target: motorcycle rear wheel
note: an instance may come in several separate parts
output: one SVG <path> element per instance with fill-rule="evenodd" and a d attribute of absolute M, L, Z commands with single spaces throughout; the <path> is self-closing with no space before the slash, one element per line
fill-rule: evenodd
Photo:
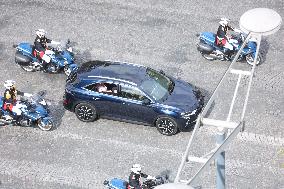
<path fill-rule="evenodd" d="M 210 54 L 201 53 L 203 57 L 207 60 L 212 61 L 216 59 L 214 58 L 211 56 L 210 55 Z"/>
<path fill-rule="evenodd" d="M 254 57 L 253 59 L 252 54 L 248 54 L 245 58 L 247 63 L 252 66 L 254 65 Z M 258 55 L 256 63 L 256 65 L 259 65 L 260 64 L 262 60 L 260 55 Z"/>
<path fill-rule="evenodd" d="M 54 126 L 54 124 L 52 120 L 48 119 L 47 122 L 48 123 L 44 123 L 42 119 L 40 119 L 37 124 L 37 125 L 40 129 L 44 131 L 48 131 L 52 129 Z"/>
<path fill-rule="evenodd" d="M 28 72 L 34 72 L 35 71 L 33 67 L 34 66 L 29 65 L 27 66 L 21 66 L 22 69 Z"/>

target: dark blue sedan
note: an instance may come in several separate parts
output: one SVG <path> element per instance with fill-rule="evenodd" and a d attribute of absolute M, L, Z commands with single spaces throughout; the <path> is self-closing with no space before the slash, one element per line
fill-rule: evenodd
<path fill-rule="evenodd" d="M 161 134 L 168 135 L 173 135 L 180 131 L 188 130 L 194 123 L 203 106 L 203 97 L 199 91 L 190 84 L 184 81 L 176 79 L 166 75 L 163 71 L 157 71 L 148 67 L 134 64 L 126 63 L 103 61 L 90 61 L 81 65 L 77 71 L 71 73 L 67 80 L 63 103 L 65 108 L 75 113 L 78 119 L 85 122 L 92 122 L 99 118 L 104 118 L 135 123 L 139 124 L 155 126 Z"/>

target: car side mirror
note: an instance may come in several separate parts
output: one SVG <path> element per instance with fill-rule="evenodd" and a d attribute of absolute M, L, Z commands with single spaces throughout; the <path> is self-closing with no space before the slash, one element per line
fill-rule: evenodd
<path fill-rule="evenodd" d="M 152 102 L 147 98 L 146 98 L 142 100 L 142 104 L 144 105 L 148 105 Z"/>

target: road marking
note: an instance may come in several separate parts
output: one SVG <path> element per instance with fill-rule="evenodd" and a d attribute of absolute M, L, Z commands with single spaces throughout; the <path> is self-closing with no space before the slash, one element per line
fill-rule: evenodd
<path fill-rule="evenodd" d="M 282 146 L 284 146 L 284 138 L 272 136 L 267 136 L 267 135 L 252 133 L 246 132 L 242 132 L 237 135 L 237 139 L 241 140 L 239 141 L 252 142 L 258 144 L 265 145 Z"/>
<path fill-rule="evenodd" d="M 35 161 L 31 161 L 21 160 L 22 161 L 7 159 L 0 159 L 0 163 L 1 167 L 0 171 L 0 175 L 7 175 L 11 177 L 16 177 L 21 180 L 25 182 L 34 183 L 36 182 L 41 183 L 53 183 L 66 186 L 73 186 L 83 188 L 102 188 L 102 183 L 97 180 L 102 180 L 109 175 L 104 174 L 104 175 L 96 173 L 94 168 L 94 171 L 90 171 L 86 170 L 83 171 L 79 168 L 67 166 L 63 166 L 58 164 L 50 164 L 40 163 Z M 4 184 L 6 181 L 1 178 L 1 182 Z"/>
<path fill-rule="evenodd" d="M 277 136 L 272 136 L 261 134 L 252 133 L 244 131 L 245 132 L 241 132 L 235 137 L 241 142 L 251 142 L 255 144 L 264 145 L 283 146 L 284 146 L 284 138 Z M 203 132 L 204 134 L 213 136 L 216 134 L 217 130 L 217 129 L 210 127 L 202 127 L 200 131 L 201 135 Z M 228 134 L 230 132 L 229 130 Z"/>

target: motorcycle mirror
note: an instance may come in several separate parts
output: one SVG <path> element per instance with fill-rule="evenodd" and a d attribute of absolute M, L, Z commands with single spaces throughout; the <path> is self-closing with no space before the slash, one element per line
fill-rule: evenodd
<path fill-rule="evenodd" d="M 45 90 L 41 90 L 43 91 L 39 91 L 37 94 L 40 96 L 44 96 L 45 95 L 47 91 Z"/>
<path fill-rule="evenodd" d="M 109 183 L 108 179 L 107 181 L 106 179 L 103 183 L 104 185 L 108 185 Z"/>
<path fill-rule="evenodd" d="M 143 99 L 142 102 L 143 105 L 148 105 L 152 102 L 147 98 L 145 99 Z"/>

